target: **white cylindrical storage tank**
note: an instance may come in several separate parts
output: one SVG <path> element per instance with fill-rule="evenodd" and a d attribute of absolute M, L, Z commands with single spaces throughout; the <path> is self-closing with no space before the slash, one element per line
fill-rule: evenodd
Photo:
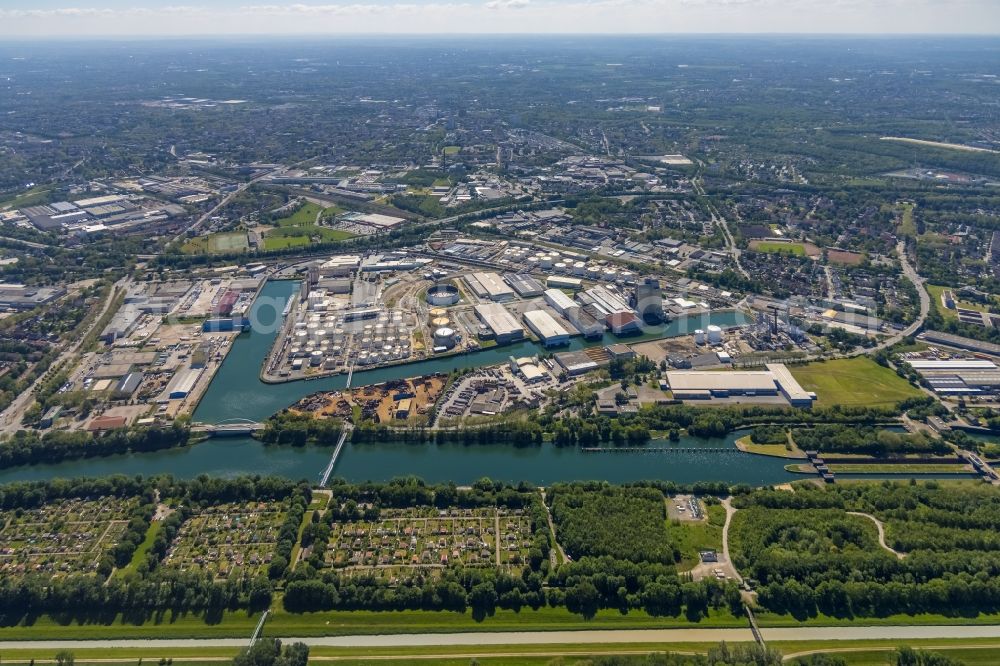
<path fill-rule="evenodd" d="M 577 275 L 582 275 L 586 274 L 586 267 L 585 262 L 579 261 L 573 264 L 573 273 Z"/>
<path fill-rule="evenodd" d="M 722 331 L 721 327 L 714 325 L 709 325 L 707 329 L 708 337 L 708 342 L 711 344 L 717 344 L 721 343 L 723 338 Z"/>
<path fill-rule="evenodd" d="M 321 341 L 326 339 L 328 334 L 326 329 L 318 328 L 315 333 L 316 339 Z"/>
<path fill-rule="evenodd" d="M 634 274 L 628 271 L 622 271 L 619 275 L 619 280 L 626 284 L 630 282 L 630 281 L 634 281 Z"/>
<path fill-rule="evenodd" d="M 605 268 L 602 273 L 602 279 L 610 281 L 616 279 L 617 273 L 614 269 L 610 268 Z"/>
<path fill-rule="evenodd" d="M 327 371 L 336 369 L 337 365 L 336 359 L 332 358 L 327 358 L 323 364 L 323 369 Z"/>
<path fill-rule="evenodd" d="M 546 255 L 540 258 L 540 266 L 547 269 L 552 268 L 553 264 L 553 257 Z"/>
<path fill-rule="evenodd" d="M 298 347 L 292 347 L 290 350 L 290 357 L 294 358 L 298 356 L 301 352 L 301 349 Z"/>
<path fill-rule="evenodd" d="M 433 338 L 434 347 L 441 347 L 441 346 L 451 349 L 455 344 L 455 330 L 449 327 L 440 327 L 434 331 Z"/>
<path fill-rule="evenodd" d="M 323 354 L 319 351 L 313 351 L 310 355 L 310 365 L 315 367 L 321 365 L 323 358 Z"/>
<path fill-rule="evenodd" d="M 430 304 L 436 306 L 442 306 L 453 305 L 459 301 L 460 295 L 457 287 L 451 284 L 444 283 L 433 286 L 429 288 L 426 294 L 426 301 Z M 392 321 L 400 322 L 402 319 L 402 313 L 396 313 Z"/>
<path fill-rule="evenodd" d="M 385 343 L 389 345 L 395 345 L 397 339 L 394 335 L 390 335 L 385 337 Z"/>
<path fill-rule="evenodd" d="M 558 273 L 567 273 L 568 265 L 564 262 L 558 262 L 553 265 L 553 270 Z"/>
<path fill-rule="evenodd" d="M 358 354 L 357 359 L 358 364 L 363 365 L 367 365 L 369 362 L 369 356 L 368 352 L 363 351 Z"/>
<path fill-rule="evenodd" d="M 706 340 L 706 335 L 704 330 L 700 329 L 696 329 L 694 333 L 694 338 L 695 344 L 700 345 L 705 344 Z"/>
<path fill-rule="evenodd" d="M 294 325 L 294 329 L 295 331 L 304 330 L 306 329 L 306 322 L 296 322 Z"/>

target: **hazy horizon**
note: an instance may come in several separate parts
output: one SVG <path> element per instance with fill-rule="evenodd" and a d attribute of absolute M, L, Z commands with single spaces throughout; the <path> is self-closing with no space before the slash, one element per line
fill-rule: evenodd
<path fill-rule="evenodd" d="M 170 4 L 156 0 L 12 0 L 20 5 L 0 8 L 0 37 L 20 39 L 44 38 L 187 37 L 232 36 L 248 37 L 382 35 L 535 35 L 560 34 L 651 35 L 749 35 L 992 36 L 1000 34 L 1000 4 L 992 0 L 483 0 L 477 2 L 453 0 L 298 3 L 275 2 L 255 4 L 242 0 L 220 0 L 196 5 Z"/>

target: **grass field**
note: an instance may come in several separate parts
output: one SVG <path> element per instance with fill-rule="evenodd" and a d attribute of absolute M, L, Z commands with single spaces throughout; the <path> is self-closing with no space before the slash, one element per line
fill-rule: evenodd
<path fill-rule="evenodd" d="M 916 238 L 918 234 L 914 218 L 914 205 L 908 203 L 902 205 L 901 219 L 899 229 L 900 234 L 912 238 Z"/>
<path fill-rule="evenodd" d="M 245 251 L 249 248 L 246 232 L 227 232 L 206 235 L 189 240 L 183 245 L 182 250 L 189 254 L 207 254 L 237 252 Z"/>
<path fill-rule="evenodd" d="M 280 601 L 274 605 L 267 622 L 268 634 L 284 636 L 322 636 L 492 631 L 535 631 L 609 629 L 743 627 L 747 621 L 742 617 L 735 617 L 724 610 L 712 610 L 709 617 L 696 624 L 689 623 L 682 617 L 655 617 L 634 609 L 626 615 L 612 609 L 602 610 L 590 621 L 563 608 L 544 607 L 537 610 L 525 608 L 519 612 L 498 609 L 494 615 L 480 622 L 473 618 L 471 612 L 399 611 L 338 611 L 292 614 L 282 610 Z M 0 626 L 0 640 L 37 640 L 123 638 L 213 638 L 250 636 L 260 615 L 229 611 L 208 623 L 201 617 L 190 614 L 175 615 L 167 611 L 161 618 L 140 625 L 117 618 L 99 622 L 89 619 L 82 621 L 59 621 L 43 615 L 30 626 Z"/>
<path fill-rule="evenodd" d="M 806 256 L 806 247 L 801 243 L 769 241 L 755 241 L 750 242 L 750 249 L 760 252 L 767 253 L 787 254 L 797 256 Z"/>
<path fill-rule="evenodd" d="M 922 396 L 921 392 L 899 376 L 892 370 L 879 365 L 865 355 L 853 358 L 814 363 L 788 367 L 795 378 L 805 390 L 817 393 L 817 404 L 821 406 L 841 405 L 850 406 L 890 406 L 904 399 Z"/>
<path fill-rule="evenodd" d="M 749 435 L 738 439 L 736 443 L 737 447 L 746 452 L 751 453 L 776 457 L 796 459 L 805 458 L 805 454 L 800 450 L 793 446 L 789 447 L 784 444 L 759 444 L 752 442 Z"/>
<path fill-rule="evenodd" d="M 319 214 L 325 217 L 340 214 L 343 210 L 335 206 L 324 209 L 314 203 L 309 202 L 291 215 L 279 219 L 275 221 L 276 228 L 264 232 L 263 237 L 265 250 L 277 250 L 294 247 L 309 245 L 314 237 L 318 237 L 320 242 L 334 242 L 353 238 L 354 234 L 344 231 L 316 225 Z"/>
<path fill-rule="evenodd" d="M 311 647 L 310 656 L 318 661 L 334 660 L 344 664 L 369 664 L 376 660 L 380 664 L 412 664 L 417 658 L 421 664 L 467 666 L 473 658 L 479 664 L 585 664 L 591 656 L 616 654 L 677 653 L 705 653 L 716 644 L 699 642 L 685 643 L 660 642 L 656 643 L 617 643 L 472 646 L 417 646 L 397 648 L 375 648 Z M 74 649 L 75 663 L 82 666 L 119 662 L 154 661 L 161 658 L 172 658 L 174 662 L 188 666 L 203 664 L 217 665 L 221 660 L 235 656 L 239 648 L 221 648 L 205 647 L 193 648 L 167 648 Z M 818 652 L 834 652 L 853 666 L 888 666 L 891 653 L 899 646 L 900 641 L 878 640 L 857 641 L 801 641 L 768 643 L 788 657 L 802 656 Z M 905 642 L 912 647 L 944 654 L 971 666 L 984 666 L 999 663 L 1000 639 L 974 639 L 974 644 L 955 639 L 915 639 Z M 52 661 L 55 650 L 36 650 L 14 649 L 4 651 L 5 663 L 27 666 L 32 658 L 38 663 Z"/>
<path fill-rule="evenodd" d="M 675 522 L 668 519 L 666 529 L 669 542 L 680 550 L 682 558 L 678 566 L 678 571 L 686 571 L 697 565 L 700 561 L 700 551 L 705 550 L 722 551 L 722 531 L 725 521 L 725 509 L 719 504 L 706 506 L 708 520 L 701 522 Z"/>
<path fill-rule="evenodd" d="M 957 298 L 958 295 L 957 290 L 950 287 L 937 285 L 925 285 L 931 299 L 931 304 L 945 320 L 957 320 L 958 316 L 957 309 L 949 309 L 944 307 L 942 303 L 941 296 L 945 291 L 951 290 L 955 297 L 956 308 L 960 308 L 982 312 L 988 312 L 989 308 L 987 304 L 976 303 L 968 301 L 964 301 Z"/>
<path fill-rule="evenodd" d="M 26 191 L 6 199 L 0 200 L 0 207 L 19 208 L 46 203 L 50 200 L 50 190 L 41 186 L 37 186 Z"/>
<path fill-rule="evenodd" d="M 147 531 L 143 542 L 137 547 L 129 564 L 122 569 L 122 573 L 127 573 L 134 572 L 141 562 L 145 561 L 154 541 L 162 526 L 162 521 L 156 521 L 151 523 Z"/>
<path fill-rule="evenodd" d="M 934 463 L 922 464 L 862 464 L 847 463 L 845 464 L 829 464 L 829 468 L 835 473 L 854 474 L 858 473 L 879 474 L 968 474 L 974 473 L 970 466 L 962 464 Z"/>

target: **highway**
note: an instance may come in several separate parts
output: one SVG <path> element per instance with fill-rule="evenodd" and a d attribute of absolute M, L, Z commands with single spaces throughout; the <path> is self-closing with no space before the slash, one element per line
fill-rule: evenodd
<path fill-rule="evenodd" d="M 310 637 L 279 636 L 283 643 L 300 642 L 313 647 L 380 648 L 487 646 L 689 643 L 750 642 L 754 640 L 750 628 L 692 628 L 671 629 L 610 630 L 396 634 Z M 766 642 L 815 641 L 950 639 L 1000 639 L 1000 625 L 948 625 L 908 626 L 821 626 L 762 628 L 761 632 Z M 33 640 L 0 641 L 0 650 L 58 650 L 152 648 L 162 649 L 191 648 L 246 647 L 247 638 L 204 639 Z M 405 659 L 405 652 L 396 656 Z"/>

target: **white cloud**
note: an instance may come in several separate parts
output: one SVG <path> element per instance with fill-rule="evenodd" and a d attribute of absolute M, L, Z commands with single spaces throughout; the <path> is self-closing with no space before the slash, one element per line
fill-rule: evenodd
<path fill-rule="evenodd" d="M 530 0 L 491 0 L 485 3 L 485 7 L 492 10 L 521 9 L 527 8 L 530 4 Z"/>

